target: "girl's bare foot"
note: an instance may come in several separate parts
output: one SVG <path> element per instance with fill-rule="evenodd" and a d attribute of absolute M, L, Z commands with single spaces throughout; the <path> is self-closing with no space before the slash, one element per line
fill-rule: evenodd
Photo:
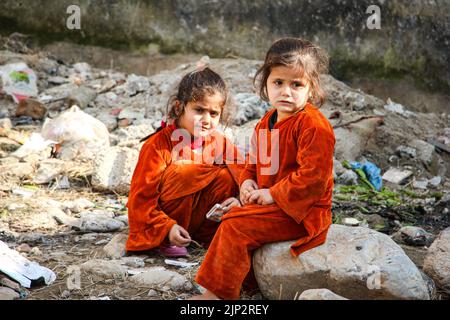
<path fill-rule="evenodd" d="M 186 300 L 220 300 L 214 293 L 208 290 L 206 292 L 200 295 L 196 295 L 189 298 Z"/>

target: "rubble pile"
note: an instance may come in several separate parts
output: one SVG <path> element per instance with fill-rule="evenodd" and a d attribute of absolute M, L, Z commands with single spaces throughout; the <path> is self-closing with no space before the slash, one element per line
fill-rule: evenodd
<path fill-rule="evenodd" d="M 86 63 L 67 64 L 46 53 L 8 47 L 0 53 L 0 240 L 27 258 L 54 270 L 58 279 L 46 289 L 35 293 L 22 287 L 0 273 L 0 298 L 109 299 L 161 299 L 184 298 L 201 290 L 192 280 L 204 250 L 193 247 L 187 260 L 169 263 L 156 254 L 137 257 L 125 257 L 124 245 L 128 223 L 125 204 L 131 178 L 142 144 L 139 140 L 157 130 L 166 112 L 167 102 L 182 76 L 196 65 L 186 64 L 148 77 L 109 70 L 96 69 Z M 336 141 L 334 174 L 336 183 L 333 210 L 336 236 L 336 243 L 342 242 L 341 254 L 345 255 L 345 233 L 339 227 L 357 230 L 362 244 L 371 236 L 375 246 L 395 248 L 395 256 L 409 265 L 405 273 L 408 283 L 393 268 L 386 268 L 404 292 L 396 297 L 399 288 L 392 282 L 378 295 L 362 289 L 357 293 L 370 298 L 395 297 L 425 299 L 437 297 L 427 284 L 437 280 L 439 295 L 449 295 L 446 270 L 450 264 L 448 253 L 427 258 L 426 270 L 432 270 L 428 277 L 422 273 L 424 257 L 432 244 L 449 225 L 450 179 L 450 114 L 410 112 L 407 107 L 389 100 L 385 101 L 348 86 L 328 75 L 321 77 L 329 100 L 320 108 L 335 129 Z M 234 98 L 227 125 L 222 128 L 231 139 L 245 149 L 257 120 L 271 107 L 258 97 L 252 83 L 253 77 L 261 61 L 240 59 L 209 59 L 211 67 L 225 77 Z M 382 187 L 375 190 L 369 178 L 353 167 L 347 166 L 346 162 L 363 164 L 369 162 L 379 169 Z M 303 291 L 315 289 L 331 290 L 347 298 L 356 297 L 356 293 L 338 289 L 339 281 L 325 283 L 317 279 L 304 285 Z M 258 262 L 255 266 L 267 283 L 278 262 L 270 264 Z M 258 253 L 258 259 L 275 259 L 280 253 L 276 245 Z M 415 280 L 420 281 L 420 290 L 410 296 L 407 289 Z M 86 275 L 81 283 L 66 284 L 77 273 Z M 336 298 L 332 291 L 318 292 L 320 299 Z M 312 270 L 300 270 L 292 265 L 292 272 L 300 277 Z M 268 298 L 277 296 L 274 288 L 264 290 Z M 97 281 L 98 286 L 85 288 L 89 281 Z M 290 287 L 289 294 L 301 295 Z M 383 257 L 373 257 L 383 265 Z M 379 242 L 389 236 L 389 243 Z M 310 254 L 320 256 L 320 250 Z"/>

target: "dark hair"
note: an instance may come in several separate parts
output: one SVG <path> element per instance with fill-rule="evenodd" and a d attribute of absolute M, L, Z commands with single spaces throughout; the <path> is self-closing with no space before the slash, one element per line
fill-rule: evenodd
<path fill-rule="evenodd" d="M 222 77 L 208 67 L 201 68 L 203 69 L 193 71 L 185 75 L 180 82 L 177 88 L 177 93 L 171 96 L 168 102 L 167 109 L 168 118 L 172 120 L 178 120 L 184 112 L 184 109 L 189 102 L 201 101 L 208 95 L 221 94 L 223 98 L 223 102 L 221 109 L 222 113 L 228 102 L 228 89 Z M 176 102 L 180 102 L 177 107 Z M 221 121 L 223 118 L 221 113 L 221 115 Z"/>
<path fill-rule="evenodd" d="M 328 71 L 329 60 L 325 51 L 319 47 L 306 40 L 298 38 L 290 38 L 288 37 L 275 41 L 267 52 L 264 63 L 258 70 L 254 78 L 254 85 L 259 79 L 259 94 L 264 101 L 269 101 L 267 89 L 267 80 L 273 68 L 279 66 L 291 67 L 298 69 L 301 77 L 305 77 L 311 87 L 311 96 L 310 101 L 320 106 L 325 102 L 325 93 L 321 87 L 319 75 Z"/>
<path fill-rule="evenodd" d="M 184 112 L 186 105 L 190 102 L 201 101 L 208 95 L 221 94 L 223 98 L 223 103 L 221 107 L 221 121 L 228 120 L 230 115 L 225 111 L 229 108 L 225 108 L 229 102 L 228 91 L 226 84 L 219 74 L 215 72 L 208 67 L 202 67 L 204 68 L 194 70 L 183 77 L 177 87 L 177 93 L 170 97 L 167 104 L 167 116 L 169 121 L 177 121 Z M 141 142 L 146 140 L 155 133 L 161 130 L 164 127 L 159 127 L 154 133 L 140 140 Z"/>

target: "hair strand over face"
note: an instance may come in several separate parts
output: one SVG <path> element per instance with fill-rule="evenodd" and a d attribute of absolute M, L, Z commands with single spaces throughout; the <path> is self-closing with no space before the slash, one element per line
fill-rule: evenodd
<path fill-rule="evenodd" d="M 298 71 L 300 77 L 305 79 L 310 85 L 311 95 L 310 102 L 320 106 L 324 103 L 326 96 L 321 86 L 320 79 L 320 74 L 328 72 L 329 58 L 324 50 L 308 41 L 298 38 L 284 38 L 275 41 L 267 52 L 264 63 L 257 71 L 254 78 L 254 83 L 258 82 L 259 94 L 263 100 L 268 101 L 267 80 L 271 72 L 274 67 L 283 66 L 293 68 Z"/>

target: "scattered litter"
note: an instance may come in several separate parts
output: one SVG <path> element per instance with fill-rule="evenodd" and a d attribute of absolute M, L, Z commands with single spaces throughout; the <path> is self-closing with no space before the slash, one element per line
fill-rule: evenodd
<path fill-rule="evenodd" d="M 24 62 L 20 62 L 18 63 L 13 63 L 5 65 L 0 67 L 0 76 L 2 80 L 3 85 L 3 89 L 8 95 L 12 96 L 13 100 L 17 103 L 24 99 L 31 97 L 35 97 L 38 95 L 37 80 L 36 75 L 33 70 L 28 67 Z"/>
<path fill-rule="evenodd" d="M 47 285 L 53 283 L 56 278 L 55 273 L 49 269 L 41 266 L 38 264 L 29 260 L 22 256 L 16 251 L 11 249 L 2 241 L 0 241 L 0 271 L 4 273 L 21 284 L 24 288 L 31 288 L 32 285 L 38 284 L 43 281 Z"/>
<path fill-rule="evenodd" d="M 58 153 L 60 159 L 71 160 L 78 156 L 88 158 L 93 158 L 101 150 L 109 146 L 109 132 L 105 125 L 100 121 L 88 114 L 80 110 L 77 106 L 73 106 L 68 110 L 63 113 L 56 119 L 46 119 L 42 128 L 42 136 L 46 139 L 58 142 L 62 146 Z"/>
<path fill-rule="evenodd" d="M 150 297 L 154 297 L 158 296 L 158 294 L 156 290 L 152 289 L 150 289 L 147 296 Z"/>
<path fill-rule="evenodd" d="M 404 106 L 400 104 L 393 102 L 389 97 L 387 100 L 387 104 L 383 106 L 385 110 L 399 114 L 407 118 L 414 114 L 415 113 L 408 110 L 406 110 Z"/>
<path fill-rule="evenodd" d="M 12 192 L 13 194 L 22 196 L 24 198 L 29 198 L 33 196 L 34 192 L 35 191 L 27 189 L 21 188 L 15 188 L 17 189 L 13 189 Z"/>
<path fill-rule="evenodd" d="M 111 298 L 107 296 L 98 297 L 92 296 L 88 299 L 91 300 L 111 300 Z"/>
<path fill-rule="evenodd" d="M 67 175 L 64 175 L 56 179 L 55 183 L 52 186 L 52 188 L 57 189 L 70 189 L 70 184 L 69 179 Z"/>
<path fill-rule="evenodd" d="M 439 186 L 442 180 L 443 179 L 439 176 L 436 176 L 431 179 L 427 181 L 430 183 L 433 187 L 435 187 Z"/>
<path fill-rule="evenodd" d="M 127 271 L 128 275 L 130 275 L 131 276 L 140 274 L 146 272 L 146 270 L 144 269 L 130 269 L 128 270 Z"/>
<path fill-rule="evenodd" d="M 402 183 L 413 174 L 413 172 L 408 170 L 400 170 L 396 168 L 391 168 L 383 174 L 382 178 L 387 181 L 396 184 L 400 184 Z"/>
<path fill-rule="evenodd" d="M 177 261 L 178 260 L 165 259 L 164 262 L 169 265 L 177 266 L 183 268 L 189 268 L 198 265 L 198 262 L 191 263 L 187 262 Z"/>
<path fill-rule="evenodd" d="M 143 258 L 136 257 L 132 256 L 128 257 L 122 257 L 120 261 L 120 263 L 133 268 L 141 268 L 145 267 L 145 263 Z"/>
<path fill-rule="evenodd" d="M 428 185 L 428 180 L 415 180 L 413 183 L 413 188 L 419 189 L 426 190 Z"/>
<path fill-rule="evenodd" d="M 429 141 L 427 142 L 431 144 L 436 148 L 440 150 L 448 153 L 449 155 L 450 153 L 450 146 L 433 139 L 427 140 Z"/>
<path fill-rule="evenodd" d="M 120 201 L 113 199 L 108 199 L 104 202 L 106 206 L 106 207 L 111 208 L 122 210 L 125 206 Z"/>
<path fill-rule="evenodd" d="M 19 149 L 15 151 L 12 155 L 19 158 L 23 158 L 31 154 L 39 153 L 45 150 L 50 147 L 54 146 L 57 142 L 53 140 L 48 140 L 44 138 L 40 133 L 32 133 L 31 135 Z"/>
<path fill-rule="evenodd" d="M 396 152 L 402 157 L 404 157 L 415 158 L 417 154 L 416 149 L 414 148 L 401 145 L 402 146 L 397 147 Z"/>
<path fill-rule="evenodd" d="M 95 242 L 95 245 L 103 245 L 109 243 L 109 240 L 105 239 L 101 239 L 103 240 L 98 240 L 100 241 Z"/>
<path fill-rule="evenodd" d="M 394 112 L 400 114 L 404 114 L 405 111 L 403 105 L 396 103 L 395 103 L 389 98 L 387 99 L 387 103 L 388 104 L 384 105 L 384 109 L 390 111 L 390 112 Z"/>
<path fill-rule="evenodd" d="M 360 222 L 360 221 L 354 218 L 344 218 L 343 220 L 343 224 L 347 226 L 359 226 Z"/>
<path fill-rule="evenodd" d="M 7 210 L 11 212 L 22 209 L 26 208 L 28 207 L 24 204 L 18 203 L 12 203 L 7 206 Z"/>
<path fill-rule="evenodd" d="M 349 169 L 353 169 L 357 173 L 359 177 L 362 181 L 364 183 L 372 189 L 380 191 L 382 186 L 381 169 L 371 162 L 366 160 L 364 163 L 343 161 L 343 166 Z"/>
<path fill-rule="evenodd" d="M 43 94 L 38 97 L 38 101 L 40 101 L 42 103 L 46 103 L 50 102 L 54 100 L 54 97 L 50 95 L 47 95 Z"/>
<path fill-rule="evenodd" d="M 42 255 L 42 251 L 38 248 L 40 247 L 34 247 L 30 250 L 30 254 L 38 256 Z"/>

